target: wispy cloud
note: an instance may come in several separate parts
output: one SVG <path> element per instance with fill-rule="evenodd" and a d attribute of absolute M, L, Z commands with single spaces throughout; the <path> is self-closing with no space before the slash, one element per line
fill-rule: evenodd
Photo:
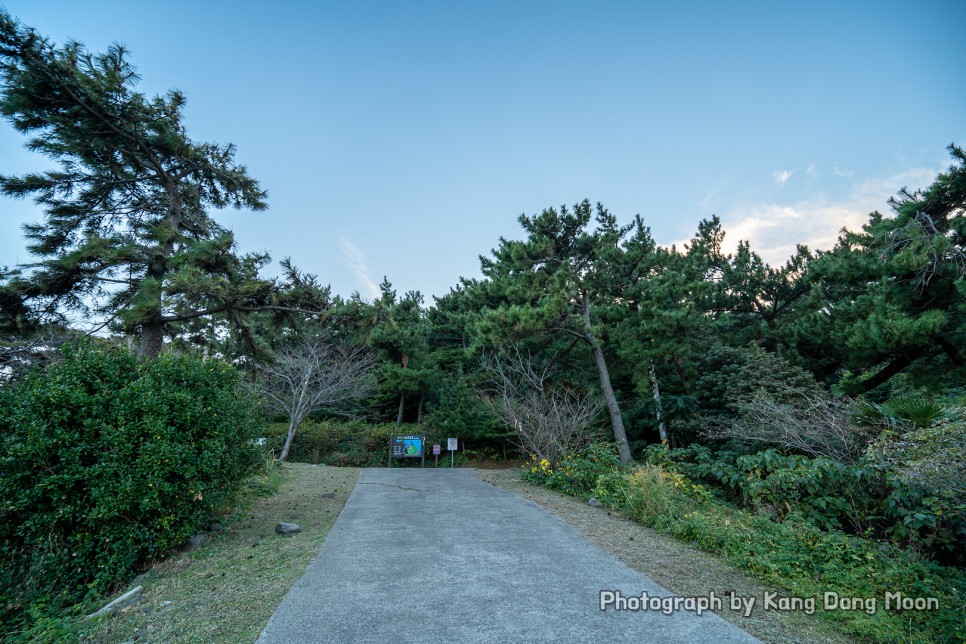
<path fill-rule="evenodd" d="M 869 213 L 877 210 L 884 213 L 888 211 L 887 200 L 903 186 L 926 186 L 935 178 L 937 171 L 932 169 L 916 168 L 894 176 L 856 183 L 844 198 L 833 200 L 819 196 L 788 204 L 776 203 L 751 204 L 722 213 L 722 223 L 726 233 L 725 245 L 729 253 L 735 249 L 739 240 L 748 240 L 752 248 L 766 261 L 774 265 L 783 263 L 794 253 L 796 244 L 806 244 L 811 250 L 832 248 L 842 227 L 857 230 L 867 221 Z"/>
<path fill-rule="evenodd" d="M 818 174 L 818 170 L 816 164 L 812 162 L 810 162 L 807 167 L 806 172 L 807 176 L 814 176 Z"/>
<path fill-rule="evenodd" d="M 834 175 L 841 177 L 850 177 L 854 175 L 854 170 L 845 170 L 836 165 L 832 167 Z"/>
<path fill-rule="evenodd" d="M 340 236 L 340 246 L 349 266 L 356 278 L 361 283 L 360 294 L 376 300 L 380 295 L 380 290 L 370 275 L 367 258 L 363 252 L 344 236 Z"/>
<path fill-rule="evenodd" d="M 773 175 L 777 184 L 783 186 L 789 179 L 792 176 L 793 172 L 788 170 L 773 171 Z"/>

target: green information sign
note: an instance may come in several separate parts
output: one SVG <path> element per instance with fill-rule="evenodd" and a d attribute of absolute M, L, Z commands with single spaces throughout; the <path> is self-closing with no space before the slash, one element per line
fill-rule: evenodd
<path fill-rule="evenodd" d="M 405 458 L 410 457 L 417 458 L 423 456 L 424 442 L 424 436 L 417 436 L 408 435 L 404 436 L 393 436 L 392 450 L 393 454 L 393 458 Z"/>
<path fill-rule="evenodd" d="M 391 468 L 393 459 L 408 458 L 419 458 L 424 460 L 425 456 L 425 437 L 418 435 L 392 435 L 390 439 L 390 452 L 389 465 Z"/>

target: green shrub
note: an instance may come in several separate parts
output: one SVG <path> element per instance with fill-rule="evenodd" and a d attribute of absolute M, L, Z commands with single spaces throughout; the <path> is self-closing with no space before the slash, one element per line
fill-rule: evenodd
<path fill-rule="evenodd" d="M 427 467 L 435 462 L 431 450 L 434 443 L 441 444 L 442 450 L 439 459 L 439 467 L 450 467 L 450 455 L 446 448 L 446 439 L 454 435 L 460 437 L 460 449 L 455 453 L 453 461 L 456 467 L 475 462 L 504 460 L 503 451 L 487 444 L 470 444 L 462 431 L 441 429 L 427 423 L 397 425 L 393 423 L 374 424 L 356 420 L 321 419 L 308 419 L 301 424 L 296 434 L 288 457 L 288 461 L 351 467 L 384 467 L 388 465 L 390 435 L 421 435 L 426 437 L 426 461 Z M 263 427 L 261 436 L 268 451 L 277 455 L 281 451 L 288 428 L 288 422 L 272 422 Z M 419 459 L 394 460 L 393 467 L 408 467 L 421 465 Z"/>
<path fill-rule="evenodd" d="M 477 387 L 460 372 L 452 377 L 442 377 L 437 379 L 435 393 L 436 399 L 427 404 L 427 412 L 423 418 L 425 425 L 429 427 L 431 432 L 441 435 L 457 435 L 469 440 L 480 441 L 502 441 L 515 437 L 515 433 L 504 425 L 489 405 L 476 394 Z"/>
<path fill-rule="evenodd" d="M 523 466 L 525 478 L 532 482 L 563 491 L 571 496 L 586 497 L 592 496 L 609 505 L 619 505 L 623 499 L 621 484 L 629 468 L 621 463 L 616 445 L 605 442 L 597 442 L 583 447 L 574 454 L 566 455 L 558 464 L 555 470 L 551 468 L 549 461 L 541 460 L 534 456 Z"/>
<path fill-rule="evenodd" d="M 27 375 L 15 389 L 0 390 L 0 500 L 0 601 L 5 629 L 22 621 L 28 606 L 44 604 L 55 611 L 116 588 L 150 560 L 178 546 L 192 533 L 198 531 L 227 504 L 239 481 L 258 465 L 258 452 L 253 445 L 258 416 L 247 397 L 238 392 L 236 371 L 225 363 L 169 354 L 143 365 L 125 351 L 104 350 L 87 343 L 64 347 L 62 362 Z"/>
<path fill-rule="evenodd" d="M 841 464 L 764 452 L 751 458 L 716 453 L 697 445 L 678 451 L 656 446 L 647 450 L 648 462 L 627 471 L 615 482 L 608 473 L 618 471 L 608 459 L 584 459 L 582 454 L 569 457 L 554 471 L 548 462 L 532 459 L 525 467 L 523 477 L 534 483 L 586 497 L 592 495 L 627 513 L 631 518 L 658 531 L 692 543 L 702 550 L 727 557 L 729 562 L 798 597 L 815 597 L 820 610 L 825 592 L 836 592 L 841 597 L 875 598 L 878 608 L 873 615 L 860 611 L 821 611 L 823 617 L 842 622 L 845 630 L 863 640 L 889 642 L 931 642 L 962 641 L 966 635 L 962 614 L 966 607 L 966 574 L 960 569 L 923 559 L 918 552 L 846 533 L 800 509 L 775 517 L 763 503 L 752 504 L 753 510 L 744 510 L 714 497 L 704 485 L 692 481 L 690 476 L 735 486 L 738 501 L 744 488 L 753 497 L 772 502 L 795 495 L 823 513 L 819 499 L 833 494 L 833 488 L 852 476 L 857 486 L 862 479 L 856 473 L 837 469 Z M 900 593 L 903 597 L 935 598 L 940 604 L 938 610 L 884 610 L 885 593 Z M 881 498 L 898 498 L 896 488 L 887 488 Z M 913 500 L 897 500 L 899 507 Z"/>
<path fill-rule="evenodd" d="M 918 541 L 928 548 L 941 552 L 961 565 L 966 559 L 962 545 L 966 540 L 966 429 L 966 411 L 960 406 L 927 427 L 906 427 L 904 431 L 886 432 L 870 451 L 869 458 L 891 475 L 891 493 L 887 501 L 886 513 L 897 521 L 891 527 L 892 538 Z"/>
<path fill-rule="evenodd" d="M 657 465 L 645 464 L 631 471 L 627 478 L 627 506 L 630 516 L 640 523 L 659 529 L 669 529 L 688 515 L 699 506 L 700 502 L 687 493 L 688 486 L 694 485 L 681 475 Z"/>
<path fill-rule="evenodd" d="M 961 543 L 966 532 L 962 500 L 949 491 L 957 489 L 955 480 L 944 486 L 923 486 L 924 477 L 909 478 L 893 463 L 878 461 L 869 457 L 850 465 L 822 457 L 813 458 L 797 455 L 784 455 L 774 450 L 742 455 L 724 451 L 715 453 L 703 446 L 692 445 L 687 448 L 669 450 L 655 445 L 644 452 L 647 460 L 695 480 L 717 486 L 726 492 L 726 498 L 746 507 L 765 512 L 777 519 L 803 518 L 824 529 L 842 529 L 850 533 L 888 539 L 901 546 L 912 546 L 947 563 L 960 563 L 962 559 Z M 955 471 L 956 463 L 939 463 L 942 472 Z M 929 472 L 927 464 L 919 464 L 915 472 Z M 911 439 L 902 444 L 911 454 Z"/>
<path fill-rule="evenodd" d="M 793 516 L 781 524 L 762 514 L 742 510 L 701 493 L 685 476 L 658 465 L 646 464 L 626 476 L 627 512 L 632 518 L 659 531 L 693 543 L 703 550 L 727 557 L 732 565 L 747 570 L 798 597 L 816 597 L 820 606 L 824 592 L 835 592 L 844 597 L 876 598 L 879 608 L 872 616 L 860 611 L 824 611 L 823 616 L 843 622 L 844 630 L 865 640 L 887 642 L 931 642 L 962 641 L 966 634 L 962 616 L 966 606 L 966 575 L 962 570 L 923 560 L 913 551 L 896 548 L 834 530 L 823 530 L 811 522 Z M 910 611 L 884 610 L 885 593 L 899 593 L 907 597 L 935 597 L 939 603 L 939 610 Z"/>
<path fill-rule="evenodd" d="M 945 416 L 945 409 L 940 403 L 923 398 L 909 396 L 890 399 L 883 406 L 889 415 L 898 420 L 910 422 L 920 429 L 927 428 Z"/>
<path fill-rule="evenodd" d="M 739 403 L 756 393 L 765 393 L 784 401 L 791 392 L 803 392 L 807 394 L 822 395 L 824 391 L 811 374 L 799 367 L 791 364 L 781 357 L 754 344 L 742 347 L 731 347 L 716 345 L 697 358 L 701 375 L 696 382 L 697 399 L 703 414 L 733 417 L 739 414 Z"/>

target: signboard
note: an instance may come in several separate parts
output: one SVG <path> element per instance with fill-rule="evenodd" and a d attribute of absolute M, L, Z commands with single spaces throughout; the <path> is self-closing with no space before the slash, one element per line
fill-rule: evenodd
<path fill-rule="evenodd" d="M 423 457 L 424 443 L 424 437 L 413 435 L 392 436 L 391 455 L 392 458 L 419 458 Z"/>
<path fill-rule="evenodd" d="M 458 450 L 458 438 L 448 438 L 447 441 L 448 447 L 446 448 L 450 451 L 454 451 Z"/>
<path fill-rule="evenodd" d="M 433 447 L 433 454 L 438 456 L 441 452 L 441 445 L 439 444 L 434 444 Z"/>

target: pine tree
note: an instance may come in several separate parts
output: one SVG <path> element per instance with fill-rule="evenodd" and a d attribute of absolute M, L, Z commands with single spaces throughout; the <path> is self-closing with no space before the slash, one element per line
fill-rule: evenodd
<path fill-rule="evenodd" d="M 136 91 L 138 76 L 123 47 L 114 44 L 105 53 L 91 53 L 76 41 L 58 47 L 0 10 L 0 113 L 20 132 L 30 137 L 26 146 L 56 162 L 59 169 L 20 176 L 0 175 L 0 193 L 16 198 L 31 198 L 45 210 L 45 222 L 25 226 L 30 252 L 40 259 L 7 283 L 31 309 L 54 318 L 69 309 L 96 315 L 117 330 L 140 337 L 140 354 L 155 357 L 179 323 L 216 314 L 230 315 L 285 306 L 275 283 L 259 279 L 258 270 L 269 260 L 266 254 L 237 255 L 232 234 L 212 220 L 208 209 L 228 207 L 264 210 L 266 194 L 235 158 L 235 146 L 196 142 L 188 137 L 183 120 L 185 98 L 178 90 L 150 98 Z"/>
<path fill-rule="evenodd" d="M 595 208 L 586 200 L 573 208 L 549 209 L 534 217 L 523 215 L 518 219 L 528 236 L 524 241 L 500 240 L 500 246 L 493 251 L 493 259 L 481 258 L 483 274 L 488 278 L 485 288 L 499 305 L 487 314 L 484 326 L 491 341 L 496 342 L 507 336 L 525 336 L 539 333 L 581 344 L 590 350 L 596 370 L 601 393 L 607 408 L 615 441 L 623 462 L 632 460 L 619 403 L 612 384 L 605 344 L 606 327 L 596 318 L 597 314 L 615 304 L 621 292 L 620 277 L 613 273 L 626 236 L 633 226 L 619 227 L 614 217 L 600 204 Z M 597 222 L 594 231 L 586 230 L 593 219 Z"/>
<path fill-rule="evenodd" d="M 818 255 L 809 276 L 814 289 L 812 304 L 819 319 L 814 328 L 827 327 L 838 361 L 854 375 L 843 384 L 852 395 L 871 391 L 902 371 L 910 370 L 924 381 L 961 382 L 966 366 L 962 350 L 966 339 L 966 151 L 954 145 L 949 148 L 955 163 L 926 189 L 910 192 L 904 188 L 890 202 L 894 217 L 873 212 L 860 232 L 844 230 L 835 249 Z"/>

